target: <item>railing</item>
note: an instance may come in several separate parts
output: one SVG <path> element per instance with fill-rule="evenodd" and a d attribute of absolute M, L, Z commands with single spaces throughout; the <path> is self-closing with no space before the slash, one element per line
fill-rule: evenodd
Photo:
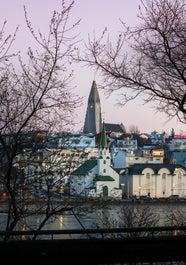
<path fill-rule="evenodd" d="M 163 226 L 161 227 L 154 227 L 146 228 L 142 227 L 134 228 L 91 229 L 82 229 L 35 231 L 0 231 L 0 236 L 2 239 L 0 242 L 0 249 L 1 259 L 7 262 L 7 264 L 16 263 L 20 265 L 34 265 L 52 265 L 57 262 L 63 265 L 79 264 L 83 265 L 110 264 L 134 264 L 138 263 L 155 264 L 155 262 L 174 262 L 174 264 L 183 264 L 180 262 L 186 262 L 186 226 L 171 226 L 167 227 Z M 57 236 L 64 236 L 71 235 L 71 238 L 65 239 L 57 238 Z M 25 239 L 36 236 L 36 240 L 17 240 L 20 239 Z M 10 239 L 6 241 L 2 241 L 4 237 Z M 45 239 L 49 235 L 50 239 Z"/>
<path fill-rule="evenodd" d="M 50 239 L 54 240 L 56 235 L 57 236 L 64 235 L 70 235 L 73 240 L 73 236 L 80 238 L 84 237 L 85 238 L 117 238 L 115 237 L 121 238 L 134 237 L 132 238 L 147 237 L 170 236 L 186 235 L 186 226 L 159 226 L 155 227 L 143 227 L 121 228 L 114 228 L 86 229 L 75 229 L 53 230 L 40 230 L 18 231 L 1 231 L 0 229 L 0 239 L 6 236 L 10 238 L 21 236 L 25 236 L 25 240 L 27 236 L 42 237 L 42 239 L 47 239 L 48 241 L 50 235 Z"/>

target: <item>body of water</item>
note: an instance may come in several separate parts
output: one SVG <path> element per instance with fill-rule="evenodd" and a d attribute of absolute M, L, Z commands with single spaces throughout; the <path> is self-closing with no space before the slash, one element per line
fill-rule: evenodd
<path fill-rule="evenodd" d="M 88 229 L 97 228 L 109 228 L 138 227 L 161 226 L 182 225 L 186 225 L 186 202 L 180 203 L 177 202 L 175 203 L 166 202 L 162 203 L 128 203 L 124 203 L 116 204 L 106 204 L 102 207 L 89 205 L 78 207 L 74 207 L 73 211 L 68 211 L 51 217 L 46 223 L 41 230 L 55 230 L 76 229 L 80 229 L 84 228 Z M 20 225 L 20 227 L 18 230 L 28 230 L 36 230 L 44 219 L 44 214 L 38 215 L 32 215 L 25 218 Z M 1 212 L 0 217 L 0 224 L 1 230 L 5 230 L 7 219 L 7 214 Z"/>

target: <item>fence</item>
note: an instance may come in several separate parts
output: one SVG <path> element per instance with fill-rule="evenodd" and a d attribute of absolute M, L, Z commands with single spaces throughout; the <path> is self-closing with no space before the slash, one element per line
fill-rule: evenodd
<path fill-rule="evenodd" d="M 60 230 L 38 231 L 0 231 L 0 237 L 9 240 L 5 241 L 0 241 L 0 247 L 1 259 L 9 263 L 14 262 L 14 263 L 31 265 L 35 264 L 44 265 L 52 265 L 56 263 L 68 265 L 73 264 L 125 264 L 165 262 L 181 262 L 185 264 L 186 258 L 186 226 L 173 226 L 171 227 L 130 228 L 102 229 L 92 229 Z M 72 238 L 64 239 L 55 239 L 58 237 L 63 235 L 70 235 Z M 46 238 L 44 239 L 39 238 L 44 236 Z M 46 239 L 48 235 L 51 239 Z M 36 237 L 37 240 L 31 240 Z M 78 235 L 78 239 L 74 237 Z M 23 240 L 17 239 L 22 238 Z"/>

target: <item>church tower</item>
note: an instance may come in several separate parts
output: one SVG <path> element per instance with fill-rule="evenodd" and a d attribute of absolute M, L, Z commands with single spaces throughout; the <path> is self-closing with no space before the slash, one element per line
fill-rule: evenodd
<path fill-rule="evenodd" d="M 91 133 L 96 134 L 101 132 L 102 127 L 101 108 L 100 100 L 97 88 L 96 83 L 97 82 L 93 81 L 91 89 L 88 100 L 87 108 L 86 113 L 84 127 L 83 132 L 86 133 Z"/>
<path fill-rule="evenodd" d="M 107 137 L 106 132 L 105 123 L 103 123 L 103 126 L 101 134 L 100 145 L 99 152 L 98 165 L 98 169 L 99 175 L 105 176 L 106 175 L 110 175 L 111 158 L 110 153 L 109 147 L 107 141 Z"/>

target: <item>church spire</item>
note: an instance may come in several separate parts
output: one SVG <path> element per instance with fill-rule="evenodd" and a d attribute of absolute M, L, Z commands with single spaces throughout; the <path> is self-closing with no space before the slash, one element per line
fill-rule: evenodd
<path fill-rule="evenodd" d="M 103 149 L 108 147 L 107 138 L 105 124 L 103 121 L 102 131 L 101 134 L 100 147 Z"/>

